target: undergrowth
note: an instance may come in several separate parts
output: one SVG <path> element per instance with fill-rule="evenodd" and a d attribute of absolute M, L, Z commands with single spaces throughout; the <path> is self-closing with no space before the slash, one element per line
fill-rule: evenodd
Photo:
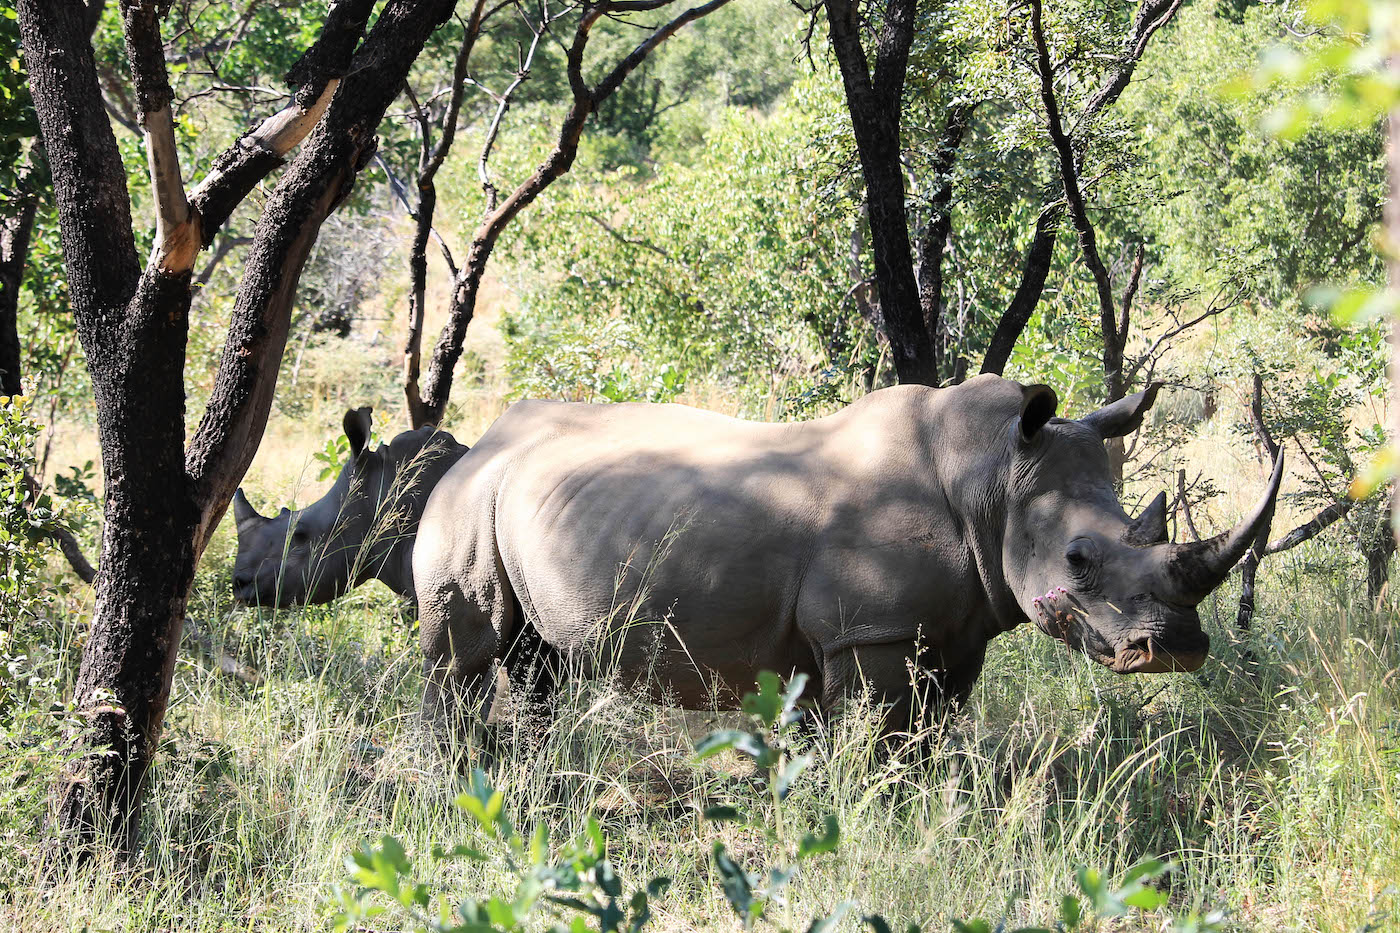
<path fill-rule="evenodd" d="M 805 860 L 752 924 L 756 929 L 799 928 L 841 904 L 856 904 L 832 928 L 853 929 L 874 913 L 895 929 L 949 930 L 954 920 L 982 917 L 1014 927 L 1062 922 L 1065 895 L 1083 898 L 1083 869 L 1116 883 L 1152 857 L 1175 866 L 1155 883 L 1167 900 L 1158 911 L 1105 922 L 1105 929 L 1158 929 L 1167 918 L 1223 911 L 1228 929 L 1377 931 L 1400 927 L 1400 708 L 1396 680 L 1400 657 L 1392 611 L 1351 604 L 1354 583 L 1315 572 L 1316 553 L 1301 553 L 1266 567 L 1263 609 L 1247 636 L 1233 631 L 1222 591 L 1220 619 L 1206 612 L 1213 659 L 1196 674 L 1118 678 L 1027 628 L 996 640 L 973 700 L 958 718 L 924 740 L 885 747 L 875 737 L 871 711 L 861 709 L 792 740 L 804 769 L 778 799 L 769 774 L 734 748 L 697 761 L 694 743 L 711 732 L 745 726 L 734 714 L 681 712 L 650 706 L 600 683 L 569 683 L 551 721 L 524 713 L 506 724 L 502 756 L 484 774 L 513 826 L 545 828 L 551 860 L 596 824 L 619 884 L 631 893 L 664 876 L 672 884 L 648 899 L 648 929 L 738 929 L 715 848 L 744 873 L 790 864 L 804 837 L 825 838 L 828 815 L 840 826 L 837 851 Z M 230 651 L 262 672 L 258 687 L 221 676 L 203 659 L 182 656 L 146 816 L 144 850 L 132 864 L 73 863 L 43 825 L 47 788 L 63 759 L 61 699 L 81 647 L 81 615 L 66 601 L 12 629 L 4 705 L 5 762 L 0 766 L 0 928 L 23 930 L 322 930 L 331 926 L 347 858 L 389 835 L 416 858 L 415 880 L 460 899 L 513 890 L 511 869 L 498 859 L 433 859 L 426 854 L 482 845 L 481 826 L 455 802 L 471 785 L 424 744 L 417 722 L 420 663 L 412 614 L 380 588 L 363 587 L 333 607 L 283 613 L 228 610 L 226 565 L 215 559 L 202 570 L 192 608 Z"/>

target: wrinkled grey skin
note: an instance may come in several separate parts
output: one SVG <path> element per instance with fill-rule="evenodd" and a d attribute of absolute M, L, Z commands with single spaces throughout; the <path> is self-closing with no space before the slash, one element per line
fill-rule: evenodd
<path fill-rule="evenodd" d="M 740 697 L 761 669 L 807 673 L 824 709 L 866 686 L 894 707 L 888 721 L 901 725 L 927 703 L 962 702 L 979 674 L 989 640 L 1028 621 L 1119 673 L 1195 670 L 1210 647 L 1195 608 L 1241 557 L 1277 496 L 1281 462 L 1258 509 L 1239 526 L 1208 542 L 1168 544 L 1164 496 L 1132 520 L 1116 500 L 1103 441 L 1135 431 L 1155 398 L 1156 386 L 1076 421 L 1055 418 L 1055 392 L 984 375 L 950 389 L 900 386 L 877 391 L 828 418 L 790 425 L 746 422 L 678 405 L 521 402 L 509 409 L 439 483 L 423 515 L 413 560 L 427 678 L 424 714 L 437 719 L 455 703 L 487 705 L 492 661 L 566 660 L 586 677 L 609 670 L 691 707 Z M 546 697 L 553 664 L 533 664 L 532 694 Z M 911 664 L 928 674 L 911 686 Z"/>
<path fill-rule="evenodd" d="M 258 515 L 240 489 L 232 500 L 238 535 L 238 550 L 233 573 L 234 597 L 238 603 L 281 607 L 330 601 L 370 579 L 378 579 L 398 594 L 413 598 L 411 565 L 414 537 L 424 507 L 435 483 L 468 449 L 446 433 L 427 427 L 403 433 L 374 451 L 367 448 L 371 425 L 370 407 L 347 411 L 343 424 L 352 452 L 331 490 L 317 502 L 297 512 L 285 508 L 273 519 Z"/>

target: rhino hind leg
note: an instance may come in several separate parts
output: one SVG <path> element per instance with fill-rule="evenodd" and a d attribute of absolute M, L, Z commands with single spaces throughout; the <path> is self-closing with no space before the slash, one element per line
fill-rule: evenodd
<path fill-rule="evenodd" d="M 514 603 L 514 628 L 503 650 L 501 663 L 508 676 L 515 713 L 543 713 L 547 720 L 552 718 L 558 694 L 558 686 L 564 674 L 564 655 L 542 637 L 535 625 L 526 618 L 523 608 L 517 598 Z"/>
<path fill-rule="evenodd" d="M 489 617 L 475 610 L 472 604 L 454 586 L 419 599 L 420 631 L 424 656 L 424 683 L 421 716 L 425 731 L 455 760 L 466 761 L 476 752 L 484 752 L 490 758 L 489 739 L 482 727 L 490 713 L 497 680 L 495 666 L 500 641 Z"/>

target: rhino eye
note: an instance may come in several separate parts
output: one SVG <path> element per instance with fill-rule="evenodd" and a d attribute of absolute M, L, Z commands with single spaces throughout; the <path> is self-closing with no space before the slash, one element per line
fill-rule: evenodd
<path fill-rule="evenodd" d="M 1069 545 L 1065 554 L 1066 561 L 1073 572 L 1081 572 L 1087 569 L 1093 561 L 1094 555 L 1094 549 L 1092 543 L 1086 540 L 1076 540 Z"/>

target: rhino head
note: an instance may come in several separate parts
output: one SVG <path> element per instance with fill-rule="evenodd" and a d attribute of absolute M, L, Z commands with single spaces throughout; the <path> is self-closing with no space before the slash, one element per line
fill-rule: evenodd
<path fill-rule="evenodd" d="M 1251 514 L 1233 528 L 1205 541 L 1173 544 L 1168 539 L 1165 492 L 1160 494 L 1134 519 L 1125 514 L 1116 496 L 1103 441 L 1135 432 L 1157 395 L 1157 384 L 1075 421 L 1054 417 L 1058 403 L 1054 391 L 1045 386 L 1025 387 L 1020 418 L 1015 422 L 1004 558 L 1006 568 L 1019 568 L 1019 575 L 1007 574 L 1020 608 L 1040 629 L 1121 674 L 1196 670 L 1204 663 L 1210 644 L 1195 607 L 1228 576 L 1272 514 L 1282 475 L 1282 455 L 1276 460 L 1267 492 Z"/>
<path fill-rule="evenodd" d="M 280 607 L 327 602 L 371 578 L 379 579 L 398 594 L 412 596 L 411 558 L 413 541 L 424 505 L 436 482 L 468 449 L 431 425 L 398 435 L 389 444 L 370 450 L 371 407 L 348 410 L 342 424 L 352 452 L 331 489 L 318 501 L 301 510 L 282 509 L 275 517 L 264 517 L 255 510 L 240 487 L 232 501 L 238 540 L 232 583 L 236 602 Z"/>

